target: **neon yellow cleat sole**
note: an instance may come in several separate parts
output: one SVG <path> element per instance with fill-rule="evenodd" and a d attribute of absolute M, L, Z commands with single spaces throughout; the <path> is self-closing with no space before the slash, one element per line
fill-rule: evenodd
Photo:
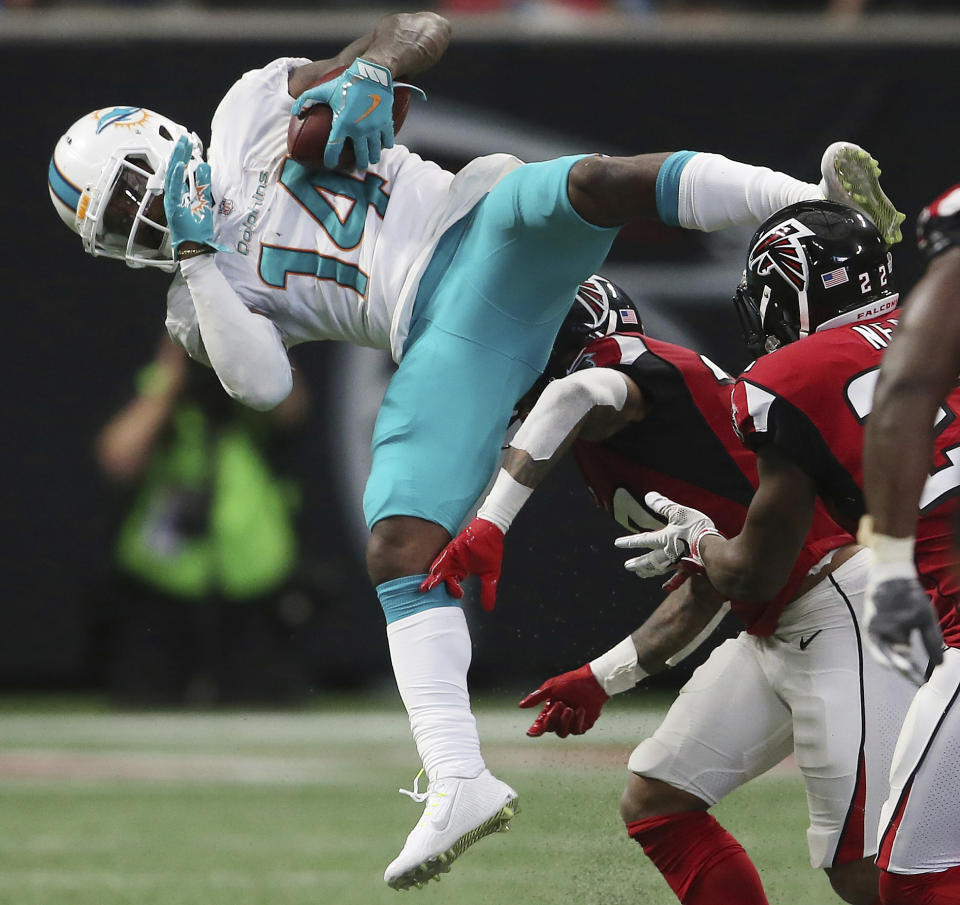
<path fill-rule="evenodd" d="M 856 145 L 848 142 L 837 142 L 828 147 L 824 154 L 821 164 L 823 179 L 822 187 L 826 198 L 853 206 L 866 215 L 875 225 L 888 245 L 899 243 L 902 239 L 901 225 L 905 219 L 905 215 L 899 212 L 880 186 L 879 179 L 881 172 L 877 161 L 868 152 Z"/>

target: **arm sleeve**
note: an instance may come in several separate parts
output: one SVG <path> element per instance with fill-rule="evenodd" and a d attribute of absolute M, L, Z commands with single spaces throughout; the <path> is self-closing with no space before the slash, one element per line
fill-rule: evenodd
<path fill-rule="evenodd" d="M 288 396 L 292 388 L 292 372 L 286 350 L 279 332 L 269 318 L 251 312 L 234 291 L 216 266 L 213 256 L 207 255 L 185 261 L 180 267 L 194 304 L 199 334 L 205 354 L 227 393 L 233 398 L 257 410 L 270 410 Z"/>
<path fill-rule="evenodd" d="M 168 291 L 167 300 L 166 328 L 171 339 L 178 345 L 183 348 L 192 359 L 208 367 L 212 366 L 206 353 L 200 333 L 196 310 L 188 287 L 181 273 L 178 270 Z"/>
<path fill-rule="evenodd" d="M 553 456 L 585 416 L 598 406 L 609 406 L 621 411 L 627 399 L 626 375 L 610 368 L 593 368 L 579 371 L 549 384 L 510 443 L 512 447 L 527 452 L 534 461 L 548 460 Z"/>

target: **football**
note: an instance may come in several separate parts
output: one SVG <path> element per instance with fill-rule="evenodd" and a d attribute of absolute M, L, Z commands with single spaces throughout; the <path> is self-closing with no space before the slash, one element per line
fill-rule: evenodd
<path fill-rule="evenodd" d="M 291 116 L 288 128 L 288 152 L 292 158 L 302 165 L 312 168 L 323 168 L 323 154 L 330 131 L 333 111 L 327 104 L 316 104 L 297 115 Z M 398 134 L 409 110 L 410 98 L 410 88 L 400 85 L 394 87 L 393 115 L 394 133 Z M 353 170 L 355 166 L 354 152 L 348 138 L 339 159 L 337 170 Z M 314 83 L 313 87 L 340 75 L 346 67 L 338 67 Z"/>

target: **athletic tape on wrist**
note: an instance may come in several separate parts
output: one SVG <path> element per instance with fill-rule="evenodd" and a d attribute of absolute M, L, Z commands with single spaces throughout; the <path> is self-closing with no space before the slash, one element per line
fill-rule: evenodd
<path fill-rule="evenodd" d="M 914 561 L 914 537 L 899 538 L 877 533 L 872 533 L 869 546 L 873 553 L 874 561 L 879 564 L 908 563 L 912 566 Z"/>
<path fill-rule="evenodd" d="M 902 537 L 894 537 L 874 531 L 873 517 L 867 514 L 861 517 L 858 529 L 857 538 L 858 543 L 871 549 L 875 563 L 914 563 L 914 546 L 915 540 L 914 536 Z"/>
<path fill-rule="evenodd" d="M 199 255 L 186 258 L 180 261 L 180 269 L 185 279 L 198 275 L 211 272 L 217 269 L 212 255 Z"/>
<path fill-rule="evenodd" d="M 611 696 L 631 688 L 648 675 L 638 664 L 637 650 L 630 635 L 616 646 L 589 663 L 592 672 L 606 693 Z"/>
<path fill-rule="evenodd" d="M 914 558 L 914 537 L 900 538 L 874 532 L 872 519 L 868 514 L 861 518 L 858 534 L 858 542 L 868 547 L 873 559 L 870 580 L 873 585 L 890 580 L 916 578 L 916 568 Z"/>
<path fill-rule="evenodd" d="M 516 516 L 532 493 L 534 489 L 516 481 L 505 469 L 501 468 L 490 492 L 477 512 L 477 516 L 493 523 L 505 534 Z"/>

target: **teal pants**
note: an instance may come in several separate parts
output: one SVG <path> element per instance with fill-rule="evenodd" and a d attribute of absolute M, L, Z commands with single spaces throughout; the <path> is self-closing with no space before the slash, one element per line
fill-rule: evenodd
<path fill-rule="evenodd" d="M 568 171 L 583 155 L 524 165 L 504 177 L 465 218 L 445 232 L 421 281 L 403 359 L 390 382 L 374 430 L 372 468 L 364 496 L 364 512 L 369 527 L 387 516 L 408 515 L 438 523 L 454 535 L 493 473 L 513 407 L 543 371 L 562 320 L 569 309 L 579 284 L 602 266 L 617 231 L 587 224 L 571 207 L 567 190 Z"/>

